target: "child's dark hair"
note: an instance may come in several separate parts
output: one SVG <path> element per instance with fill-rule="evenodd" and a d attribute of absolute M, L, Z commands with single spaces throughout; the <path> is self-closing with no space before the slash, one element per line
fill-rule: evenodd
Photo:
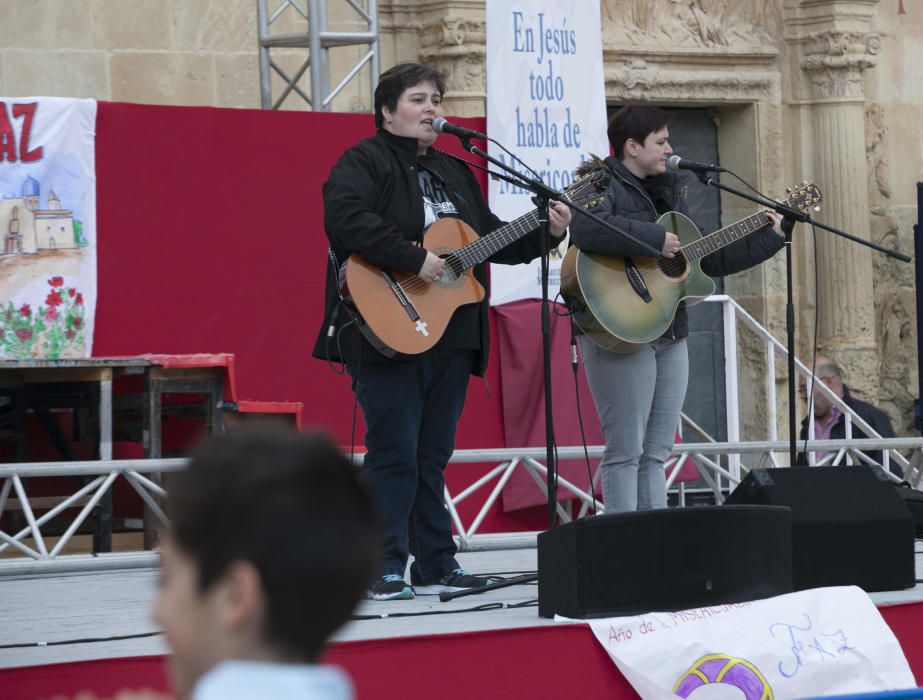
<path fill-rule="evenodd" d="M 401 95 L 408 88 L 428 81 L 433 83 L 441 97 L 446 92 L 444 76 L 437 70 L 415 63 L 399 63 L 381 74 L 374 96 L 375 123 L 376 129 L 381 129 L 383 125 L 382 107 L 386 106 L 390 111 L 394 111 Z"/>
<path fill-rule="evenodd" d="M 268 644 L 307 661 L 315 661 L 328 637 L 348 618 L 378 567 L 378 539 L 371 498 L 356 469 L 326 435 L 263 430 L 244 432 L 210 440 L 193 453 L 188 469 L 172 474 L 168 484 L 171 533 L 176 545 L 197 564 L 200 590 L 204 591 L 218 581 L 234 561 L 249 561 L 259 572 L 266 604 L 265 637 Z"/>
<path fill-rule="evenodd" d="M 620 160 L 624 157 L 624 145 L 628 139 L 633 139 L 642 145 L 647 136 L 666 127 L 670 121 L 670 116 L 663 110 L 657 107 L 638 105 L 629 105 L 621 108 L 610 119 L 607 132 L 608 140 L 616 158 Z"/>

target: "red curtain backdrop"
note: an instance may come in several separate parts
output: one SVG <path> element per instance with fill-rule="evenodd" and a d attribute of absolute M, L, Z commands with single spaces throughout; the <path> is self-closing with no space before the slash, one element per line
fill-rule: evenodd
<path fill-rule="evenodd" d="M 541 321 L 541 300 L 524 300 L 493 307 L 497 320 L 497 343 L 500 355 L 503 422 L 506 447 L 545 446 L 545 407 Z M 588 445 L 602 444 L 598 415 L 581 364 L 575 376 L 572 361 L 570 318 L 559 315 L 565 310 L 563 306 L 553 303 L 550 308 L 550 333 L 553 418 L 556 444 L 560 446 L 583 445 L 580 423 L 581 414 Z M 538 489 L 532 477 L 523 469 L 517 469 L 502 494 L 505 511 L 544 504 L 546 500 L 544 493 Z M 589 490 L 588 468 L 584 459 L 560 460 L 559 474 L 585 491 Z M 570 491 L 559 490 L 559 501 L 571 498 Z M 599 459 L 592 459 L 589 466 L 594 472 Z M 577 409 L 578 389 L 580 400 L 580 414 Z"/>
<path fill-rule="evenodd" d="M 97 181 L 99 293 L 94 351 L 97 356 L 161 353 L 235 353 L 239 399 L 304 402 L 303 424 L 328 428 L 342 444 L 349 444 L 354 401 L 347 378 L 309 356 L 321 319 L 327 244 L 323 229 L 322 185 L 343 150 L 374 131 L 371 115 L 157 106 L 100 102 L 97 126 Z M 494 342 L 486 383 L 473 379 L 458 434 L 457 448 L 503 447 L 498 353 Z M 541 528 L 541 512 L 504 515 L 498 505 L 481 527 L 483 532 Z M 470 484 L 493 465 L 459 465 L 448 468 L 447 479 L 453 488 Z M 470 518 L 483 500 L 472 497 L 459 507 L 463 517 Z M 442 135 L 437 146 L 462 155 L 456 138 Z M 485 119 L 452 119 L 483 132 Z M 356 443 L 361 445 L 363 432 L 360 413 Z"/>

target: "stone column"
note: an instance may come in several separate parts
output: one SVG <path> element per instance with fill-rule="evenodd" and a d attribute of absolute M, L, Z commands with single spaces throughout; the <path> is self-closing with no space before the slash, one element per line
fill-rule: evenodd
<path fill-rule="evenodd" d="M 821 188 L 825 201 L 818 219 L 866 240 L 870 239 L 870 213 L 866 156 L 864 72 L 874 64 L 880 45 L 879 37 L 868 30 L 878 0 L 800 0 L 789 5 L 788 27 L 793 30 L 800 70 L 799 102 L 811 112 L 802 123 L 812 131 L 800 135 L 801 140 L 811 137 L 813 160 L 804 167 Z M 878 390 L 878 370 L 871 249 L 822 230 L 817 231 L 818 344 L 820 352 L 834 357 L 846 370 L 848 381 L 861 394 L 876 401 Z M 810 235 L 802 226 L 799 236 Z M 801 339 L 808 335 L 802 327 Z"/>

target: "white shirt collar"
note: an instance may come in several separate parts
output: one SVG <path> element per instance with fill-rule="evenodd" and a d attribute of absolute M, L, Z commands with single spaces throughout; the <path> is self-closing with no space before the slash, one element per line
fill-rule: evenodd
<path fill-rule="evenodd" d="M 231 660 L 220 663 L 205 674 L 195 686 L 191 700 L 285 700 L 289 698 L 304 700 L 353 700 L 354 696 L 352 684 L 348 676 L 337 667 L 306 664 L 290 664 Z"/>

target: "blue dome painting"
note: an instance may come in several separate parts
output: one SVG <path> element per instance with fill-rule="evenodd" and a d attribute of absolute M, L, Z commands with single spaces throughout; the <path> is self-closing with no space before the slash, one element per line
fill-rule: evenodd
<path fill-rule="evenodd" d="M 38 197 L 40 194 L 40 183 L 32 177 L 27 177 L 22 186 L 21 195 L 23 198 L 33 196 Z"/>

